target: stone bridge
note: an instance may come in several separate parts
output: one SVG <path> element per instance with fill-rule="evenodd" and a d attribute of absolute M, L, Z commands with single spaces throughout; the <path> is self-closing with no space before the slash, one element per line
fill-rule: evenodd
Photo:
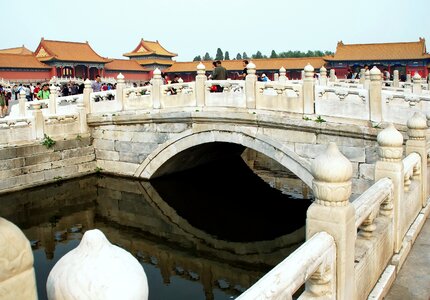
<path fill-rule="evenodd" d="M 245 299 L 289 297 L 306 281 L 305 299 L 315 299 L 323 295 L 329 299 L 347 299 L 382 298 L 404 262 L 415 239 L 429 214 L 428 189 L 428 128 L 425 113 L 429 112 L 430 97 L 428 83 L 415 75 L 412 82 L 400 84 L 396 78 L 389 86 L 381 81 L 380 71 L 375 68 L 362 74 L 360 81 L 349 82 L 337 81 L 322 68 L 318 79 L 314 79 L 314 69 L 309 65 L 304 68 L 304 80 L 288 81 L 282 68 L 276 82 L 256 82 L 255 65 L 249 64 L 246 81 L 211 81 L 206 79 L 204 66 L 198 65 L 196 82 L 171 84 L 162 84 L 160 72 L 155 70 L 151 86 L 125 87 L 123 76 L 118 76 L 116 91 L 92 93 L 89 81 L 85 82 L 84 94 L 75 98 L 56 98 L 54 87 L 49 101 L 26 104 L 22 93 L 16 110 L 17 114 L 0 121 L 4 134 L 0 141 L 5 147 L 1 149 L 2 167 L 0 190 L 6 191 L 99 171 L 148 179 L 187 169 L 220 157 L 239 155 L 246 149 L 251 149 L 268 157 L 291 171 L 314 191 L 315 201 L 307 211 L 307 242 L 241 297 Z M 49 139 L 56 141 L 56 146 L 46 150 L 36 143 L 50 144 Z M 212 85 L 222 85 L 223 93 L 211 93 Z"/>

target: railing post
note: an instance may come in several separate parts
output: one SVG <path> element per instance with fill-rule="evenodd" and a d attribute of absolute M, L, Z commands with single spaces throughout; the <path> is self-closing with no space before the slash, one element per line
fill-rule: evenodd
<path fill-rule="evenodd" d="M 28 240 L 20 229 L 14 224 L 5 219 L 0 217 L 0 235 L 1 255 L 0 272 L 1 276 L 0 285 L 0 299 L 20 299 L 37 300 L 37 294 L 35 274 L 33 264 L 34 260 L 30 244 Z"/>
<path fill-rule="evenodd" d="M 419 112 L 415 112 L 415 114 L 407 121 L 408 133 L 409 138 L 406 142 L 406 156 L 414 152 L 419 154 L 421 158 L 421 179 L 422 191 L 421 189 L 422 197 L 422 206 L 426 207 L 427 197 L 427 147 L 426 132 L 428 128 L 427 125 L 427 118 L 423 113 Z"/>
<path fill-rule="evenodd" d="M 330 69 L 329 76 L 329 82 L 335 82 L 336 80 L 335 69 L 331 68 L 333 69 Z"/>
<path fill-rule="evenodd" d="M 78 246 L 63 256 L 54 266 L 50 272 L 47 280 L 46 287 L 48 299 L 53 300 L 80 299 L 137 299 L 148 300 L 148 284 L 146 275 L 144 270 L 138 261 L 130 253 L 119 247 L 111 244 L 100 230 L 94 229 L 85 232 Z"/>
<path fill-rule="evenodd" d="M 274 73 L 274 81 L 278 81 L 279 83 L 279 74 L 278 73 Z"/>
<path fill-rule="evenodd" d="M 305 77 L 303 81 L 303 113 L 306 114 L 315 114 L 314 103 L 314 68 L 309 63 L 305 66 L 304 71 Z"/>
<path fill-rule="evenodd" d="M 422 83 L 421 77 L 418 72 L 415 72 L 414 76 L 413 77 L 413 81 L 412 92 L 416 94 L 421 94 L 422 92 L 421 81 Z"/>
<path fill-rule="evenodd" d="M 279 70 L 279 75 L 280 73 L 279 79 L 278 79 L 280 83 L 286 83 L 287 79 L 286 74 L 286 69 L 282 66 Z"/>
<path fill-rule="evenodd" d="M 371 89 L 370 88 L 370 71 L 368 70 L 366 70 L 364 74 L 365 74 L 364 88 L 367 90 Z"/>
<path fill-rule="evenodd" d="M 406 74 L 406 83 L 411 83 L 411 74 Z"/>
<path fill-rule="evenodd" d="M 349 200 L 351 194 L 352 180 L 352 164 L 338 149 L 335 143 L 331 142 L 328 146 L 325 152 L 318 156 L 313 162 L 311 167 L 311 171 L 314 177 L 312 185 L 315 198 L 314 203 L 309 207 L 307 213 L 306 232 L 306 238 L 309 239 L 317 232 L 324 231 L 328 233 L 334 238 L 336 245 L 336 289 L 337 299 L 355 299 L 355 272 L 354 268 L 355 246 L 356 237 L 357 233 L 355 225 L 355 211 Z"/>
<path fill-rule="evenodd" d="M 118 103 L 119 109 L 119 111 L 122 111 L 124 109 L 124 105 L 123 92 L 125 86 L 125 82 L 124 78 L 126 78 L 121 74 L 123 73 L 119 73 L 117 77 L 116 95 L 116 99 Z"/>
<path fill-rule="evenodd" d="M 158 109 L 161 107 L 161 103 L 160 99 L 161 95 L 161 91 L 160 91 L 162 83 L 161 72 L 157 67 L 153 72 L 152 87 L 151 93 L 151 97 L 153 102 L 153 108 Z"/>
<path fill-rule="evenodd" d="M 399 87 L 399 72 L 398 70 L 394 70 L 393 75 L 393 87 Z"/>
<path fill-rule="evenodd" d="M 80 133 L 86 133 L 88 132 L 87 115 L 86 109 L 84 105 L 83 99 L 78 99 L 77 104 L 77 110 L 79 119 Z"/>
<path fill-rule="evenodd" d="M 206 72 L 204 64 L 201 61 L 197 66 L 197 74 L 196 78 L 195 87 L 196 106 L 203 107 L 205 106 L 205 83 L 207 79 L 207 78 L 205 74 Z"/>
<path fill-rule="evenodd" d="M 56 104 L 57 94 L 57 90 L 55 85 L 51 84 L 49 90 L 50 88 L 49 103 L 49 113 L 53 115 L 56 114 L 57 102 Z"/>
<path fill-rule="evenodd" d="M 400 235 L 400 230 L 398 230 L 401 213 L 399 207 L 404 191 L 403 164 L 402 160 L 403 154 L 403 135 L 390 123 L 387 128 L 381 131 L 377 136 L 379 160 L 376 162 L 375 169 L 375 182 L 382 178 L 388 177 L 392 180 L 394 188 L 393 191 L 393 217 L 394 229 L 393 227 L 394 235 L 394 250 L 397 254 L 400 250 L 402 245 L 402 238 Z"/>
<path fill-rule="evenodd" d="M 245 81 L 246 104 L 247 109 L 255 109 L 256 107 L 256 83 L 257 79 L 256 72 L 256 66 L 253 62 L 249 62 L 247 66 L 247 75 Z"/>
<path fill-rule="evenodd" d="M 383 120 L 382 115 L 382 87 L 381 72 L 377 67 L 373 67 L 370 72 L 370 84 L 369 88 L 370 120 L 374 122 L 380 122 Z"/>
<path fill-rule="evenodd" d="M 323 65 L 320 69 L 319 85 L 323 86 L 327 86 L 327 70 Z"/>
<path fill-rule="evenodd" d="M 19 94 L 19 116 L 21 117 L 25 117 L 26 113 L 26 95 L 24 90 L 22 88 Z"/>
<path fill-rule="evenodd" d="M 35 131 L 35 138 L 38 139 L 42 139 L 44 136 L 44 120 L 43 113 L 42 113 L 40 105 L 35 105 L 33 106 L 34 110 L 33 112 Z"/>
<path fill-rule="evenodd" d="M 86 110 L 86 113 L 91 113 L 91 102 L 90 95 L 93 91 L 91 85 L 91 81 L 87 78 L 84 83 L 83 98 L 83 104 Z"/>
<path fill-rule="evenodd" d="M 359 77 L 360 76 L 359 80 L 359 84 L 362 84 L 364 87 L 365 81 L 365 71 L 366 71 L 363 67 L 361 70 L 360 68 L 360 72 L 359 75 L 360 73 Z"/>

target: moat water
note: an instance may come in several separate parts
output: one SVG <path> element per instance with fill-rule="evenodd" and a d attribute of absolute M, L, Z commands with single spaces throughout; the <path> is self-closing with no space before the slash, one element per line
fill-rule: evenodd
<path fill-rule="evenodd" d="M 78 245 L 85 230 L 98 228 L 105 234 L 109 241 L 129 251 L 142 265 L 147 275 L 149 288 L 149 299 L 234 299 L 304 242 L 305 234 L 304 230 L 306 211 L 311 202 L 302 182 L 290 174 L 265 170 L 255 171 L 239 156 L 208 164 L 188 171 L 149 181 L 144 181 L 100 175 L 95 175 L 12 193 L 0 195 L 0 215 L 20 227 L 32 244 L 39 300 L 47 299 L 45 286 L 50 270 L 61 257 Z"/>

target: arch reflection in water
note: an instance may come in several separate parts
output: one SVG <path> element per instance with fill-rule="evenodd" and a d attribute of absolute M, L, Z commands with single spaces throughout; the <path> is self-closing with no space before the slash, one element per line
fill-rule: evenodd
<path fill-rule="evenodd" d="M 110 241 L 126 249 L 140 260 L 148 276 L 150 299 L 231 299 L 250 286 L 303 242 L 305 213 L 310 201 L 291 199 L 273 189 L 250 171 L 242 161 L 231 159 L 191 171 L 159 179 L 151 183 L 115 177 L 88 177 L 62 183 L 0 196 L 0 214 L 18 225 L 32 242 L 34 249 L 39 299 L 46 299 L 45 284 L 50 270 L 58 259 L 77 245 L 84 231 L 94 228 L 102 230 Z M 220 175 L 220 170 L 228 165 L 229 174 Z M 236 187 L 233 193 L 225 192 L 232 186 Z M 288 224 L 292 220 L 299 223 Z"/>

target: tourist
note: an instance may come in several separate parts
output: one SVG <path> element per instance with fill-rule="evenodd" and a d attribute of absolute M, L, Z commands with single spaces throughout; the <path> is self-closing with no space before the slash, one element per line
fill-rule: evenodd
<path fill-rule="evenodd" d="M 101 90 L 102 85 L 101 83 L 101 79 L 100 75 L 96 75 L 95 82 L 94 80 L 92 84 L 91 85 L 91 86 L 93 90 L 93 92 L 100 92 Z"/>
<path fill-rule="evenodd" d="M 242 74 L 238 74 L 238 79 L 242 79 L 245 80 L 247 75 L 247 66 L 249 62 L 247 61 L 249 60 L 243 60 L 243 64 L 244 68 L 242 72 Z"/>
<path fill-rule="evenodd" d="M 261 81 L 266 82 L 271 81 L 266 75 L 264 72 L 261 76 Z"/>
<path fill-rule="evenodd" d="M 7 112 L 6 95 L 6 91 L 2 88 L 4 87 L 0 86 L 0 116 L 1 118 L 5 117 L 5 116 Z"/>
<path fill-rule="evenodd" d="M 50 93 L 49 89 L 49 85 L 48 84 L 44 84 L 42 87 L 42 89 L 38 92 L 37 97 L 38 100 L 42 100 L 49 99 Z"/>
<path fill-rule="evenodd" d="M 40 84 L 41 86 L 40 82 L 37 82 L 35 87 L 33 91 L 33 98 L 36 99 L 37 99 L 37 95 L 41 88 Z"/>
<path fill-rule="evenodd" d="M 215 67 L 212 74 L 212 80 L 226 80 L 227 78 L 227 71 L 225 67 L 223 67 L 220 60 L 217 60 L 215 63 Z M 223 91 L 223 87 L 219 86 L 221 85 L 216 85 L 216 92 L 221 92 Z"/>

